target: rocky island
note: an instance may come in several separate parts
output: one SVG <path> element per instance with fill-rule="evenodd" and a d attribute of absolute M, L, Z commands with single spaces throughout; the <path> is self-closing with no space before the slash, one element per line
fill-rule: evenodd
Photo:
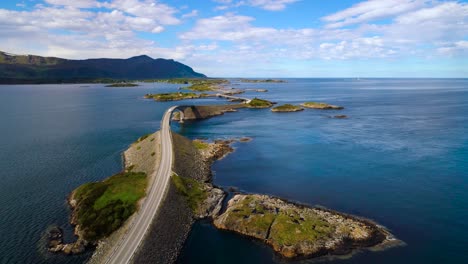
<path fill-rule="evenodd" d="M 248 108 L 260 108 L 258 109 L 265 108 L 269 108 L 273 106 L 273 103 L 269 101 L 263 99 L 255 98 L 251 100 L 247 105 Z"/>
<path fill-rule="evenodd" d="M 153 99 L 156 101 L 175 101 L 191 99 L 195 99 L 204 98 L 212 96 L 212 95 L 201 93 L 202 94 L 194 93 L 173 92 L 173 93 L 150 94 L 147 94 L 143 97 L 146 99 Z"/>
<path fill-rule="evenodd" d="M 226 211 L 214 219 L 214 225 L 218 228 L 232 231 L 264 241 L 283 257 L 290 258 L 316 257 L 330 254 L 339 255 L 348 254 L 357 248 L 364 248 L 392 242 L 394 238 L 387 230 L 367 220 L 321 208 L 314 208 L 285 201 L 281 199 L 265 195 L 247 194 L 237 194 L 229 201 Z"/>
<path fill-rule="evenodd" d="M 240 79 L 241 82 L 248 83 L 283 83 L 287 82 L 285 80 L 271 79 Z"/>
<path fill-rule="evenodd" d="M 272 112 L 295 112 L 302 111 L 305 109 L 301 107 L 289 104 L 285 104 L 285 105 L 278 106 L 271 109 Z"/>
<path fill-rule="evenodd" d="M 140 85 L 133 83 L 128 83 L 124 82 L 122 83 L 115 83 L 107 85 L 105 86 L 108 87 L 136 87 Z"/>
<path fill-rule="evenodd" d="M 345 108 L 341 106 L 331 105 L 326 103 L 320 102 L 306 102 L 300 105 L 307 108 L 319 109 L 326 110 L 340 110 Z"/>

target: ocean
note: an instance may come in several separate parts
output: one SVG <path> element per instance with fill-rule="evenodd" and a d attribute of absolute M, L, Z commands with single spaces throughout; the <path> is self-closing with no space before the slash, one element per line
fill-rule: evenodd
<path fill-rule="evenodd" d="M 387 227 L 398 238 L 405 242 L 405 246 L 378 252 L 363 251 L 349 259 L 321 260 L 333 263 L 464 263 L 468 257 L 468 133 L 468 79 L 287 79 L 286 83 L 232 83 L 235 88 L 266 88 L 269 93 L 246 92 L 243 96 L 264 98 L 275 102 L 297 104 L 306 101 L 322 101 L 346 107 L 340 111 L 324 111 L 309 109 L 295 113 L 273 113 L 268 110 L 247 109 L 206 120 L 172 125 L 174 131 L 188 137 L 209 139 L 251 137 L 251 142 L 234 144 L 235 152 L 213 165 L 215 185 L 226 187 L 237 187 L 243 192 L 269 194 L 312 205 L 318 205 L 371 219 Z M 73 240 L 66 197 L 73 189 L 86 182 L 101 180 L 122 170 L 121 153 L 139 136 L 157 130 L 164 110 L 178 102 L 161 103 L 143 99 L 144 94 L 176 90 L 181 85 L 161 84 L 147 84 L 134 88 L 108 88 L 101 84 L 77 85 L 0 85 L 0 166 L 1 170 L 0 199 L 0 263 L 83 263 L 91 254 L 69 257 L 50 254 L 44 251 L 44 232 L 49 226 L 58 225 L 65 229 L 67 240 Z M 196 223 L 179 258 L 178 263 L 284 263 L 271 250 L 260 242 L 214 228 L 206 220 Z M 204 99 L 182 104 L 217 104 L 226 102 L 220 99 Z M 348 115 L 348 119 L 329 118 L 338 114 Z M 285 263 L 307 263 L 311 261 L 287 262 Z"/>

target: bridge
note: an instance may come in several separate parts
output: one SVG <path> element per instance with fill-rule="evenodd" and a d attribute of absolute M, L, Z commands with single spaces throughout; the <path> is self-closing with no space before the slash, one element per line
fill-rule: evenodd
<path fill-rule="evenodd" d="M 151 185 L 145 201 L 141 208 L 137 212 L 136 218 L 133 221 L 124 237 L 104 263 L 111 264 L 124 264 L 129 263 L 141 244 L 162 202 L 167 190 L 172 172 L 173 154 L 172 139 L 170 131 L 170 121 L 172 113 L 179 106 L 173 106 L 166 111 L 162 119 L 160 132 L 161 136 L 161 154 L 159 168 L 155 169 L 155 173 L 150 177 L 154 177 L 153 183 Z"/>
<path fill-rule="evenodd" d="M 225 99 L 239 100 L 244 101 L 245 105 L 246 104 L 250 103 L 252 99 L 246 98 L 230 95 L 219 93 L 217 93 L 216 96 L 218 97 L 227 98 Z"/>

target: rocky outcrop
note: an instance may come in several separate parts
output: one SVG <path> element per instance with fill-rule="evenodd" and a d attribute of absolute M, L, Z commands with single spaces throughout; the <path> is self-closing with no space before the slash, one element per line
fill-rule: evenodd
<path fill-rule="evenodd" d="M 54 253 L 63 253 L 68 255 L 75 254 L 80 254 L 84 252 L 89 243 L 85 240 L 80 238 L 75 242 L 69 244 L 63 243 L 63 230 L 58 227 L 54 227 L 48 231 L 48 251 Z"/>
<path fill-rule="evenodd" d="M 230 105 L 223 105 L 201 106 L 192 106 L 183 108 L 184 120 L 198 120 L 205 119 L 221 115 L 225 113 L 232 112 L 236 112 L 237 109 L 247 107 L 243 104 L 232 104 Z M 174 121 L 180 121 L 180 116 L 181 115 L 177 114 L 172 116 Z"/>
<path fill-rule="evenodd" d="M 206 194 L 206 198 L 200 205 L 195 216 L 200 219 L 205 218 L 213 218 L 219 215 L 222 208 L 222 203 L 226 195 L 224 191 L 220 189 L 215 187 L 211 184 L 204 184 L 203 190 Z"/>
<path fill-rule="evenodd" d="M 336 116 L 332 116 L 332 118 L 339 119 L 346 119 L 349 117 L 346 115 L 334 115 Z"/>
<path fill-rule="evenodd" d="M 214 225 L 218 228 L 233 231 L 248 236 L 263 240 L 282 256 L 288 258 L 314 257 L 329 254 L 341 255 L 350 253 L 355 249 L 376 246 L 394 240 L 393 236 L 386 230 L 372 222 L 367 220 L 321 208 L 314 208 L 296 204 L 274 197 L 263 195 L 253 195 L 237 194 L 229 201 L 227 209 L 224 213 L 214 219 Z"/>
<path fill-rule="evenodd" d="M 339 110 L 344 109 L 344 107 L 335 105 L 331 105 L 326 103 L 320 102 L 306 102 L 300 105 L 306 108 L 318 109 L 325 110 Z"/>
<path fill-rule="evenodd" d="M 272 112 L 295 112 L 302 111 L 305 109 L 302 107 L 289 104 L 285 104 L 285 105 L 278 106 L 271 109 Z"/>

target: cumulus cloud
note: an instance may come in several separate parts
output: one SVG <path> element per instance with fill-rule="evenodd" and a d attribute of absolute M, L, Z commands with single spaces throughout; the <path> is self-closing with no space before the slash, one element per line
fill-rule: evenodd
<path fill-rule="evenodd" d="M 422 7 L 428 1 L 420 0 L 370 0 L 356 4 L 349 8 L 327 16 L 322 19 L 328 23 L 327 27 L 332 28 L 342 27 L 370 21 L 378 19 L 382 19 L 395 16 Z"/>
<path fill-rule="evenodd" d="M 321 60 L 330 61 L 363 59 L 390 60 L 409 57 L 413 58 L 463 56 L 468 55 L 468 3 L 452 1 L 396 0 L 367 0 L 322 18 L 323 25 L 311 27 L 293 28 L 287 27 L 259 26 L 255 17 L 234 13 L 229 13 L 208 17 L 201 17 L 201 11 L 190 10 L 188 6 L 176 8 L 157 0 L 45 0 L 45 4 L 24 11 L 0 9 L 0 26 L 1 50 L 19 53 L 28 52 L 70 58 L 105 57 L 128 57 L 139 54 L 147 54 L 154 57 L 167 57 L 181 60 L 210 75 L 219 74 L 223 71 L 243 75 L 253 70 L 261 75 L 264 68 L 269 70 L 290 61 L 305 62 Z M 278 12 L 297 0 L 213 0 L 221 6 L 229 7 L 245 5 Z M 157 34 L 169 28 L 193 21 L 188 30 L 176 34 L 170 47 L 161 47 L 157 40 L 142 39 L 138 33 Z"/>
<path fill-rule="evenodd" d="M 287 6 L 288 5 L 302 0 L 245 0 L 241 1 L 225 0 L 212 0 L 215 2 L 220 4 L 222 4 L 216 7 L 217 10 L 223 10 L 236 7 L 243 6 L 248 6 L 257 7 L 265 10 L 274 11 L 279 11 L 284 10 Z"/>

